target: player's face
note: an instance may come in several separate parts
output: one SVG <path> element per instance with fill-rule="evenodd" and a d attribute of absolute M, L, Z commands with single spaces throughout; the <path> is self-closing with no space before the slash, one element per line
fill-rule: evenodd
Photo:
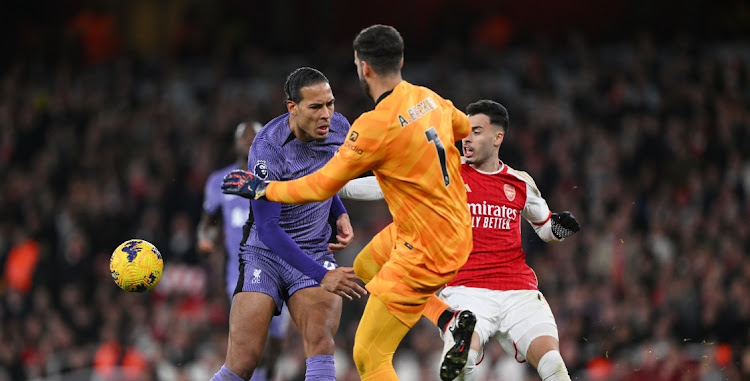
<path fill-rule="evenodd" d="M 252 126 L 245 123 L 241 123 L 237 128 L 235 136 L 235 151 L 239 162 L 243 162 L 243 165 L 247 165 L 248 156 L 250 147 L 255 136 L 255 132 Z"/>
<path fill-rule="evenodd" d="M 472 129 L 468 136 L 462 140 L 463 152 L 466 162 L 478 166 L 489 162 L 498 160 L 498 151 L 503 139 L 504 134 L 500 128 L 497 128 L 491 124 L 488 116 L 483 114 L 476 114 L 469 117 L 470 124 Z"/>
<path fill-rule="evenodd" d="M 295 133 L 299 139 L 303 141 L 324 140 L 327 136 L 329 132 L 331 119 L 334 112 L 334 103 L 335 99 L 332 93 L 329 83 L 325 82 L 321 82 L 316 84 L 302 88 L 301 93 L 303 97 L 301 101 L 293 106 L 291 111 L 295 117 L 295 122 L 297 130 Z"/>
<path fill-rule="evenodd" d="M 371 97 L 369 84 L 367 82 L 363 72 L 362 63 L 359 59 L 355 50 L 354 55 L 354 62 L 357 69 L 357 72 L 361 87 L 363 91 L 366 96 Z"/>

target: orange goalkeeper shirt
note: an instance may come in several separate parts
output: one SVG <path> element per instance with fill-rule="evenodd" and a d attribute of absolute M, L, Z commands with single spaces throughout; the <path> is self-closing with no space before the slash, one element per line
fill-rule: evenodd
<path fill-rule="evenodd" d="M 265 195 L 268 200 L 286 203 L 301 203 L 324 200 L 331 197 L 350 180 L 369 170 L 375 174 L 390 210 L 400 238 L 404 239 L 408 244 L 421 246 L 428 254 L 426 267 L 442 273 L 454 271 L 466 262 L 471 248 L 471 226 L 464 183 L 460 175 L 460 155 L 453 143 L 469 134 L 470 126 L 467 116 L 452 104 L 431 90 L 402 81 L 392 91 L 381 96 L 374 110 L 362 114 L 352 125 L 345 142 L 331 160 L 317 172 L 292 181 L 270 182 Z"/>

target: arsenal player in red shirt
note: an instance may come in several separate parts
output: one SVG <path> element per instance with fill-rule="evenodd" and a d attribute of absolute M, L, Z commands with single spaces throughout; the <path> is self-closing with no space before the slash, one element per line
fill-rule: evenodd
<path fill-rule="evenodd" d="M 526 263 L 521 241 L 521 219 L 529 221 L 540 238 L 546 242 L 562 240 L 580 230 L 579 224 L 570 212 L 552 213 L 529 173 L 511 168 L 498 159 L 499 149 L 508 130 L 509 120 L 507 110 L 499 103 L 489 100 L 481 100 L 469 105 L 466 110 L 473 130 L 462 142 L 465 161 L 461 168 L 461 174 L 465 183 L 472 220 L 473 234 L 473 249 L 467 262 L 441 292 L 440 297 L 454 308 L 471 310 L 477 317 L 468 360 L 458 379 L 472 380 L 484 345 L 493 337 L 497 339 L 506 352 L 520 362 L 528 361 L 545 381 L 571 380 L 560 354 L 557 327 L 550 308 L 538 287 L 535 273 Z"/>
<path fill-rule="evenodd" d="M 547 242 L 560 241 L 580 230 L 578 222 L 570 212 L 552 213 L 533 180 L 528 173 L 511 168 L 498 159 L 499 148 L 508 130 L 509 120 L 506 108 L 494 101 L 482 100 L 471 104 L 466 108 L 472 131 L 462 140 L 464 159 L 460 171 L 466 187 L 468 205 L 471 216 L 473 247 L 468 260 L 440 293 L 440 297 L 455 310 L 470 310 L 476 314 L 476 322 L 465 367 L 457 375 L 459 380 L 475 380 L 478 375 L 474 372 L 484 346 L 494 336 L 506 351 L 519 362 L 528 362 L 535 367 L 543 381 L 571 380 L 559 351 L 557 327 L 550 308 L 538 287 L 535 273 L 526 263 L 521 241 L 521 218 L 528 220 L 540 238 Z M 358 275 L 368 275 L 368 262 L 374 267 L 380 266 L 391 246 L 383 244 L 392 241 L 388 236 L 395 236 L 396 230 L 393 224 L 379 233 L 382 239 L 372 240 L 358 256 L 355 266 Z M 456 363 L 456 346 L 460 346 L 463 354 L 463 343 L 456 342 L 452 335 L 444 334 L 445 345 L 442 353 L 441 378 L 448 379 L 455 377 L 444 365 Z M 369 178 L 369 187 L 364 182 L 351 185 L 358 200 L 373 200 L 383 198 L 373 178 Z"/>

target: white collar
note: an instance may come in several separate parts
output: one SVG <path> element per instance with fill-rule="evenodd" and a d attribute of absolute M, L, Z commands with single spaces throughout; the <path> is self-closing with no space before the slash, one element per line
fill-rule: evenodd
<path fill-rule="evenodd" d="M 490 172 L 480 170 L 476 168 L 472 167 L 474 170 L 480 173 L 490 175 L 498 174 L 499 173 L 504 169 L 505 165 L 501 160 L 500 162 L 500 166 L 498 170 Z"/>

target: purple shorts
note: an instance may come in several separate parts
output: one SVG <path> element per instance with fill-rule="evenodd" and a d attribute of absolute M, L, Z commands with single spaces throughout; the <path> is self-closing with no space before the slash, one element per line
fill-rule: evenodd
<path fill-rule="evenodd" d="M 234 293 L 243 292 L 258 292 L 266 294 L 272 297 L 276 306 L 275 315 L 279 315 L 284 304 L 296 291 L 310 287 L 318 287 L 319 285 L 316 281 L 300 272 L 271 252 L 246 245 L 240 255 L 240 273 Z M 337 267 L 333 254 L 327 251 L 316 261 L 328 269 Z"/>
<path fill-rule="evenodd" d="M 291 319 L 287 306 L 284 305 L 280 314 L 272 317 L 269 327 L 268 333 L 271 338 L 278 339 L 285 339 L 288 330 L 289 322 Z M 237 281 L 239 277 L 235 275 L 234 280 L 227 276 L 226 284 L 230 305 L 237 286 Z"/>

